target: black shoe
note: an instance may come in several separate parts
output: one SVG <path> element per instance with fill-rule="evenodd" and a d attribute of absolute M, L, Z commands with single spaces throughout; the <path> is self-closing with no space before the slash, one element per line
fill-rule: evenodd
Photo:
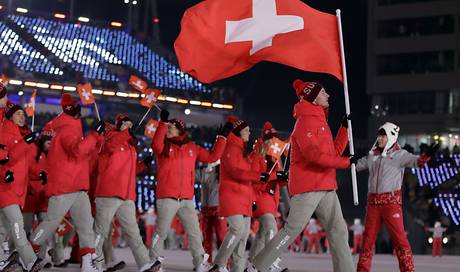
<path fill-rule="evenodd" d="M 210 270 L 207 271 L 209 272 L 218 272 L 220 270 L 218 265 L 213 265 Z"/>
<path fill-rule="evenodd" d="M 43 268 L 48 269 L 52 267 L 53 266 L 50 262 L 46 262 L 43 267 Z"/>
<path fill-rule="evenodd" d="M 9 255 L 9 257 L 5 260 L 0 262 L 0 266 L 1 272 L 13 272 L 18 267 L 19 263 L 19 254 L 16 251 Z"/>
<path fill-rule="evenodd" d="M 148 271 L 151 272 L 157 272 L 161 271 L 162 265 L 161 261 L 158 260 L 156 261 L 155 262 Z"/>
<path fill-rule="evenodd" d="M 126 267 L 126 263 L 123 261 L 121 261 L 119 262 L 115 265 L 106 269 L 106 270 L 103 271 L 105 272 L 113 272 L 115 271 L 124 269 Z"/>
<path fill-rule="evenodd" d="M 42 262 L 43 260 L 39 258 L 37 258 L 37 259 L 30 270 L 27 271 L 30 272 L 37 272 L 41 270 L 42 268 Z"/>

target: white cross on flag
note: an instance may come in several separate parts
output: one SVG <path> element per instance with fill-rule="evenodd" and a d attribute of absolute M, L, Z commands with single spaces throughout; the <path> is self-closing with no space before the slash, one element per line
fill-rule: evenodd
<path fill-rule="evenodd" d="M 93 94 L 92 93 L 92 88 L 91 83 L 88 83 L 84 84 L 78 84 L 77 87 L 77 91 L 80 97 L 81 101 L 83 105 L 93 104 L 95 103 L 95 99 Z"/>
<path fill-rule="evenodd" d="M 150 108 L 156 103 L 158 98 L 161 93 L 161 91 L 157 89 L 147 89 L 144 94 L 145 96 L 140 100 L 140 104 L 145 107 Z"/>
<path fill-rule="evenodd" d="M 64 218 L 61 222 L 56 231 L 57 235 L 61 237 L 65 235 L 67 233 L 72 230 L 73 226 L 68 220 Z"/>
<path fill-rule="evenodd" d="M 336 16 L 316 10 L 298 0 L 206 0 L 190 8 L 185 12 L 181 22 L 181 31 L 175 42 L 175 49 L 181 69 L 203 82 L 208 83 L 231 76 L 247 70 L 260 61 L 270 61 L 283 64 L 307 71 L 332 74 L 342 81 L 342 75 L 339 38 L 337 20 Z"/>
<path fill-rule="evenodd" d="M 131 75 L 129 79 L 129 80 L 128 84 L 137 90 L 142 93 L 145 93 L 146 89 L 147 89 L 148 85 L 145 81 L 134 75 Z"/>
<path fill-rule="evenodd" d="M 269 155 L 276 159 L 280 159 L 283 153 L 288 146 L 288 143 L 281 140 L 275 137 L 273 139 L 272 137 L 272 142 L 267 152 L 267 155 Z"/>
<path fill-rule="evenodd" d="M 156 120 L 150 119 L 145 128 L 144 134 L 146 137 L 153 138 L 154 135 L 156 131 L 158 126 L 158 122 Z"/>

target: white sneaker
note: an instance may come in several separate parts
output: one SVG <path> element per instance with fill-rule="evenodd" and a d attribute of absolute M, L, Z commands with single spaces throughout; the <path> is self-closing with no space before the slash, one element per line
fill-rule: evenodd
<path fill-rule="evenodd" d="M 141 268 L 141 272 L 145 271 L 152 272 L 162 272 L 164 271 L 162 267 L 162 262 L 164 261 L 164 257 L 158 257 L 153 261 L 145 265 Z M 145 266 L 149 265 L 149 267 L 148 268 Z"/>
<path fill-rule="evenodd" d="M 220 267 L 217 265 L 212 266 L 209 270 L 206 271 L 211 272 L 227 272 L 229 271 L 225 268 L 227 267 Z"/>
<path fill-rule="evenodd" d="M 103 270 L 100 268 L 98 268 L 97 254 L 90 254 L 90 253 L 83 256 L 82 255 L 81 268 L 81 272 L 100 272 Z"/>
<path fill-rule="evenodd" d="M 0 261 L 0 271 L 2 272 L 6 272 L 13 271 L 18 267 L 19 263 L 19 256 L 17 252 L 13 252 L 13 253 L 9 255 L 7 259 Z"/>
<path fill-rule="evenodd" d="M 206 272 L 211 269 L 211 264 L 208 262 L 209 256 L 210 255 L 205 253 L 203 256 L 203 259 L 199 266 L 196 268 L 196 272 Z"/>

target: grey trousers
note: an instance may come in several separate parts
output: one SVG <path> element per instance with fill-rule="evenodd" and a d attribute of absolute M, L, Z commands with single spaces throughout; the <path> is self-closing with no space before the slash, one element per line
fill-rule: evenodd
<path fill-rule="evenodd" d="M 23 213 L 24 227 L 24 229 L 26 233 L 26 235 L 30 235 L 32 229 L 35 216 L 35 213 Z M 42 247 L 39 252 L 38 255 L 41 259 L 44 259 L 46 256 L 46 252 L 47 248 L 46 247 Z M 43 221 L 46 215 L 46 213 L 44 212 L 39 212 L 41 213 L 37 213 L 37 217 L 39 221 L 39 222 Z"/>
<path fill-rule="evenodd" d="M 82 191 L 80 192 L 76 192 L 50 197 L 48 203 L 48 210 L 44 219 L 37 227 L 31 236 L 31 240 L 32 244 L 43 246 L 48 238 L 52 236 L 60 224 L 66 213 L 69 211 L 71 215 L 74 226 L 79 238 L 79 243 L 80 249 L 94 249 L 94 244 L 95 238 L 93 230 L 94 221 L 91 212 L 90 200 L 86 192 Z"/>
<path fill-rule="evenodd" d="M 228 230 L 226 235 L 219 249 L 214 261 L 214 264 L 220 267 L 226 267 L 227 262 L 231 255 L 230 271 L 236 271 L 240 272 L 244 271 L 245 267 L 245 258 L 244 258 L 247 240 L 249 235 L 250 230 L 251 218 L 241 215 L 234 215 L 226 218 L 228 225 Z"/>
<path fill-rule="evenodd" d="M 124 235 L 126 235 L 130 247 L 137 265 L 140 268 L 149 263 L 150 259 L 146 248 L 142 240 L 136 218 L 136 212 L 135 203 L 130 200 L 124 200 L 117 198 L 98 197 L 95 201 L 96 203 L 96 212 L 95 225 L 94 227 L 96 235 L 96 251 L 98 256 L 103 256 L 103 247 L 104 241 L 111 242 L 111 231 L 112 221 L 115 215 L 117 217 L 121 225 Z"/>
<path fill-rule="evenodd" d="M 69 242 L 73 237 L 75 235 L 75 231 L 73 229 L 62 236 L 60 236 L 56 233 L 54 233 L 52 241 L 52 250 L 50 251 L 51 259 L 54 264 L 62 264 L 65 260 L 65 249 Z"/>
<path fill-rule="evenodd" d="M 275 235 L 277 232 L 277 225 L 275 217 L 271 213 L 267 213 L 262 215 L 258 217 L 259 223 L 259 229 L 252 245 L 249 254 L 249 260 L 253 262 L 253 259 L 264 247 Z"/>
<path fill-rule="evenodd" d="M 19 205 L 11 205 L 0 209 L 0 232 L 5 233 L 9 233 L 15 247 L 18 252 L 21 259 L 27 269 L 30 269 L 32 265 L 33 265 L 37 258 L 32 247 L 27 238 L 26 231 L 25 233 L 23 218 Z"/>
<path fill-rule="evenodd" d="M 152 235 L 152 239 L 150 245 L 150 258 L 155 259 L 162 256 L 164 249 L 164 242 L 171 225 L 173 218 L 177 214 L 189 238 L 189 244 L 193 260 L 194 267 L 197 268 L 201 263 L 205 252 L 203 248 L 202 241 L 203 240 L 198 219 L 197 212 L 194 207 L 193 200 L 179 200 L 168 198 L 157 199 L 157 231 Z"/>
<path fill-rule="evenodd" d="M 335 191 L 321 191 L 319 192 L 310 192 L 296 195 L 291 198 L 290 209 L 286 224 L 282 230 L 276 235 L 254 259 L 253 263 L 259 271 L 266 271 L 271 265 L 281 254 L 295 239 L 305 227 L 314 211 L 326 232 L 330 247 L 333 265 L 333 271 L 338 272 L 350 272 L 355 271 L 350 249 L 348 243 L 348 231 L 347 226 L 343 217 L 339 200 Z"/>

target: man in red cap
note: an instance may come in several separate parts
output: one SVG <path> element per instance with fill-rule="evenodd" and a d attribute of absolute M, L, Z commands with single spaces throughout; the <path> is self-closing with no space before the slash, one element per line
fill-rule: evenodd
<path fill-rule="evenodd" d="M 329 107 L 328 99 L 329 95 L 319 83 L 296 80 L 293 86 L 300 101 L 295 105 L 293 114 L 296 121 L 291 140 L 291 159 L 289 175 L 289 190 L 291 197 L 290 210 L 286 225 L 265 247 L 254 259 L 253 263 L 249 265 L 248 271 L 264 271 L 270 267 L 287 247 L 291 244 L 306 226 L 314 212 L 322 223 L 330 244 L 334 272 L 354 272 L 354 265 L 348 243 L 348 229 L 343 217 L 339 200 L 336 193 L 337 188 L 336 175 L 336 169 L 342 169 L 349 168 L 352 162 L 356 162 L 353 157 L 345 157 L 341 155 L 348 144 L 347 129 L 343 121 L 334 142 L 327 121 L 327 111 Z"/>
<path fill-rule="evenodd" d="M 148 251 L 145 246 L 142 240 L 136 218 L 136 206 L 135 201 L 137 197 L 136 190 L 136 169 L 137 163 L 136 140 L 134 135 L 131 131 L 133 123 L 127 115 L 121 114 L 116 115 L 116 128 L 108 132 L 105 136 L 106 139 L 99 158 L 97 184 L 95 190 L 96 216 L 95 216 L 96 250 L 100 259 L 102 259 L 103 246 L 104 242 L 111 241 L 111 226 L 115 215 L 120 223 L 124 234 L 127 238 L 130 247 L 137 265 L 140 271 L 149 271 L 153 264 L 150 260 Z"/>
<path fill-rule="evenodd" d="M 205 253 L 202 243 L 202 235 L 199 224 L 197 213 L 195 209 L 193 200 L 194 192 L 195 165 L 197 161 L 207 163 L 211 163 L 220 159 L 224 151 L 226 144 L 226 137 L 230 132 L 230 128 L 220 131 L 216 138 L 216 142 L 212 150 L 209 151 L 195 144 L 190 140 L 185 132 L 185 124 L 181 120 L 175 119 L 168 120 L 169 112 L 163 109 L 160 113 L 160 120 L 159 125 L 152 142 L 152 148 L 157 158 L 158 166 L 156 199 L 157 211 L 157 227 L 156 232 L 152 237 L 152 241 L 150 245 L 150 257 L 156 262 L 153 271 L 159 271 L 162 266 L 164 241 L 174 216 L 177 214 L 189 238 L 190 248 L 193 258 L 193 263 L 197 272 L 202 272 L 207 270 L 207 260 L 209 256 Z"/>
<path fill-rule="evenodd" d="M 95 262 L 96 255 L 94 246 L 95 238 L 93 230 L 93 218 L 91 214 L 91 206 L 87 192 L 89 188 L 89 155 L 96 146 L 98 140 L 103 140 L 102 135 L 105 129 L 104 121 L 98 122 L 95 131 L 84 137 L 81 122 L 81 108 L 78 102 L 70 94 L 64 93 L 61 99 L 61 104 L 63 112 L 49 123 L 50 127 L 56 132 L 49 149 L 47 164 L 48 182 L 46 189 L 46 193 L 49 198 L 47 216 L 36 228 L 30 238 L 37 251 L 55 231 L 66 214 L 69 210 L 74 224 L 75 224 L 79 239 L 80 250 L 82 258 L 82 272 L 89 272 L 98 271 Z"/>

